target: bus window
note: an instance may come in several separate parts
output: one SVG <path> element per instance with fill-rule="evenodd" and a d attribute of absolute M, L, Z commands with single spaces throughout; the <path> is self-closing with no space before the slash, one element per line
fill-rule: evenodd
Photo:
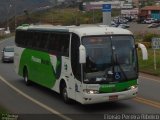
<path fill-rule="evenodd" d="M 16 34 L 16 39 L 15 40 L 17 41 L 15 41 L 18 46 L 24 46 L 26 41 L 25 42 L 24 36 L 25 38 L 25 32 L 23 31 L 17 31 Z"/>
<path fill-rule="evenodd" d="M 55 34 L 55 40 L 53 46 L 54 46 L 54 50 L 58 53 L 60 52 L 60 41 L 61 37 L 60 39 L 60 34 Z"/>
<path fill-rule="evenodd" d="M 27 42 L 27 46 L 31 48 L 33 43 L 33 36 L 34 36 L 33 32 L 26 32 L 25 34 L 25 38 Z"/>
<path fill-rule="evenodd" d="M 33 42 L 32 47 L 34 48 L 38 48 L 37 44 L 39 43 L 38 39 L 39 41 L 38 37 L 39 39 L 39 33 L 38 32 L 34 32 L 33 35 Z"/>
<path fill-rule="evenodd" d="M 48 48 L 50 52 L 57 54 L 64 55 L 65 56 L 69 56 L 69 44 L 70 36 L 68 32 L 68 34 L 64 33 L 52 33 L 49 38 Z"/>
<path fill-rule="evenodd" d="M 39 47 L 39 49 L 45 50 L 46 45 L 49 37 L 49 33 L 41 33 L 40 36 L 41 36 L 40 41 L 40 43 L 38 47 Z"/>
<path fill-rule="evenodd" d="M 111 56 L 112 58 L 111 54 L 112 52 L 111 48 L 111 44 L 110 37 L 108 36 L 100 36 L 94 37 L 90 36 L 88 37 L 84 37 L 82 41 L 82 42 L 86 49 L 87 58 L 86 59 L 86 72 L 89 73 L 99 71 L 103 71 L 107 68 L 111 68 L 110 67 L 112 63 L 111 62 Z"/>
<path fill-rule="evenodd" d="M 77 80 L 81 80 L 81 69 L 79 61 L 79 52 L 80 40 L 79 36 L 75 35 L 77 34 L 72 34 L 71 45 L 71 64 L 73 73 Z"/>
<path fill-rule="evenodd" d="M 48 50 L 50 50 L 48 51 L 52 53 L 54 51 L 54 47 L 53 47 L 55 40 L 55 34 L 53 33 L 51 33 L 49 37 Z"/>
<path fill-rule="evenodd" d="M 65 56 L 69 56 L 69 46 L 70 34 L 62 34 L 60 38 L 60 48 L 61 54 Z"/>

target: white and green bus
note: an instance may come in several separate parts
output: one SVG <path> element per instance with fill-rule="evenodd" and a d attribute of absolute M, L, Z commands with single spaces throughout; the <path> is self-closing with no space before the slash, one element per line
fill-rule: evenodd
<path fill-rule="evenodd" d="M 138 62 L 135 41 L 132 33 L 125 29 L 116 28 L 104 26 L 63 26 L 41 25 L 23 25 L 16 28 L 15 44 L 16 42 L 14 61 L 16 71 L 20 76 L 24 77 L 24 80 L 28 86 L 32 82 L 34 82 L 57 92 L 61 94 L 65 102 L 70 102 L 71 98 L 72 99 L 81 103 L 82 104 L 88 104 L 99 103 L 109 101 L 114 101 L 132 98 L 136 96 L 138 91 Z"/>

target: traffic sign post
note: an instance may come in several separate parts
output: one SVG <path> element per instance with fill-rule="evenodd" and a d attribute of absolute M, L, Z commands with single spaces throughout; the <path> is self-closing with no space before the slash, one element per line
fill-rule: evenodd
<path fill-rule="evenodd" d="M 104 4 L 102 5 L 103 19 L 103 24 L 105 25 L 109 25 L 110 27 L 111 23 L 111 4 Z"/>
<path fill-rule="evenodd" d="M 154 68 L 156 71 L 157 66 L 156 68 L 157 65 L 156 64 L 156 50 L 154 48 Z"/>
<path fill-rule="evenodd" d="M 156 70 L 157 67 L 156 62 L 156 50 L 159 49 L 160 49 L 160 38 L 152 38 L 152 48 L 154 51 L 154 69 Z"/>

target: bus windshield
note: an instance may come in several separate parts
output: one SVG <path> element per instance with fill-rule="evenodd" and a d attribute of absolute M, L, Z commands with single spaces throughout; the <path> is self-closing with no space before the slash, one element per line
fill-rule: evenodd
<path fill-rule="evenodd" d="M 120 82 L 130 80 L 137 79 L 138 75 L 137 60 L 137 56 L 134 41 L 133 36 L 119 36 L 115 35 L 117 36 L 91 36 L 83 37 L 82 40 L 82 44 L 85 46 L 86 50 L 86 64 L 84 68 L 85 77 L 84 82 L 93 83 L 97 83 Z"/>

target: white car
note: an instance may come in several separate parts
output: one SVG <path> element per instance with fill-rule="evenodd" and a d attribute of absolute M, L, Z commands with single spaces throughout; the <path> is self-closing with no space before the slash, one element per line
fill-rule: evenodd
<path fill-rule="evenodd" d="M 156 21 L 156 19 L 152 18 L 148 18 L 144 20 L 144 23 L 149 24 L 150 24 Z"/>
<path fill-rule="evenodd" d="M 152 23 L 148 25 L 148 28 L 155 28 L 160 26 L 160 24 L 158 23 Z"/>
<path fill-rule="evenodd" d="M 119 24 L 118 28 L 125 28 L 123 29 L 127 28 L 131 27 L 127 24 Z"/>
<path fill-rule="evenodd" d="M 12 46 L 7 46 L 3 48 L 2 53 L 2 62 L 14 62 L 14 47 Z"/>

